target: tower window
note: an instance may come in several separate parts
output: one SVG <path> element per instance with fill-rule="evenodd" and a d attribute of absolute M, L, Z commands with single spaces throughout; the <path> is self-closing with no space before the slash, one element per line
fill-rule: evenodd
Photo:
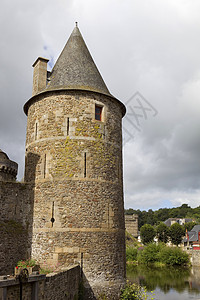
<path fill-rule="evenodd" d="M 69 117 L 67 117 L 67 137 L 69 134 Z"/>
<path fill-rule="evenodd" d="M 44 173 L 44 179 L 46 176 L 46 162 L 47 164 L 46 157 L 46 153 L 44 156 L 44 171 L 43 169 Z"/>
<path fill-rule="evenodd" d="M 101 121 L 102 121 L 102 111 L 103 107 L 101 106 L 95 105 L 95 119 Z"/>
<path fill-rule="evenodd" d="M 86 177 L 87 173 L 87 155 L 85 151 L 84 156 L 84 179 Z"/>
<path fill-rule="evenodd" d="M 35 140 L 37 140 L 38 134 L 38 123 L 36 121 L 35 126 Z"/>

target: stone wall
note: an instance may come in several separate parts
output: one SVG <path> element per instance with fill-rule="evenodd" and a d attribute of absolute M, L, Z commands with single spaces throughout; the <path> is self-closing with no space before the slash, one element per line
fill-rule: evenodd
<path fill-rule="evenodd" d="M 122 142 L 121 121 L 123 113 L 120 103 L 111 97 L 92 92 L 74 91 L 62 91 L 41 94 L 32 98 L 29 103 L 27 128 L 25 180 L 34 184 L 34 201 L 32 255 L 35 259 L 39 259 L 40 263 L 45 260 L 50 264 L 55 265 L 60 264 L 65 266 L 74 263 L 79 262 L 83 268 L 83 272 L 85 276 L 85 285 L 98 290 L 106 286 L 112 287 L 118 282 L 118 290 L 125 279 L 125 237 L 124 214 L 122 170 Z M 102 121 L 95 120 L 95 105 L 100 105 L 102 109 Z"/>
<path fill-rule="evenodd" d="M 31 232 L 32 224 L 32 204 L 33 198 L 32 189 L 30 185 L 20 183 L 12 182 L 0 182 L 0 248 L 0 274 L 12 274 L 17 261 L 30 257 Z"/>
<path fill-rule="evenodd" d="M 74 300 L 78 299 L 78 293 L 80 285 L 80 266 L 75 266 L 77 267 L 70 267 L 69 270 L 61 272 L 57 274 L 50 274 L 46 276 L 46 279 L 44 289 L 44 299 L 47 300 L 58 300 L 63 299 L 70 300 L 74 299 Z"/>
<path fill-rule="evenodd" d="M 132 235 L 134 237 L 138 237 L 138 216 L 134 214 L 130 215 L 125 215 L 125 225 L 126 231 Z"/>
<path fill-rule="evenodd" d="M 0 181 L 15 181 L 16 179 L 18 168 L 18 164 L 16 162 L 12 161 L 8 158 L 7 154 L 0 149 Z"/>
<path fill-rule="evenodd" d="M 78 296 L 80 284 L 80 266 L 74 266 L 66 270 L 59 273 L 44 275 L 30 275 L 27 283 L 23 283 L 23 287 L 22 291 L 23 295 L 23 300 L 28 300 L 32 299 L 37 300 L 74 300 L 78 299 Z M 20 291 L 19 280 L 14 278 L 0 279 L 0 299 L 7 300 L 13 300 L 20 299 Z M 4 292 L 4 298 L 2 297 Z"/>
<path fill-rule="evenodd" d="M 185 251 L 189 254 L 190 258 L 190 259 L 192 266 L 198 266 L 199 268 L 200 264 L 200 250 L 187 250 Z"/>

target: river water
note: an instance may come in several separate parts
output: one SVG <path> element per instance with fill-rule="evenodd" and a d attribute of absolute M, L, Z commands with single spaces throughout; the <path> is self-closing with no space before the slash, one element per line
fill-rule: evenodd
<path fill-rule="evenodd" d="M 174 268 L 170 267 L 166 268 L 156 268 L 141 266 L 132 266 L 128 265 L 127 268 L 127 279 L 132 282 L 138 283 L 141 285 L 146 287 L 148 292 L 154 290 L 154 298 L 157 300 L 192 300 L 190 299 L 200 300 L 200 268 L 194 267 L 190 269 L 180 268 Z"/>

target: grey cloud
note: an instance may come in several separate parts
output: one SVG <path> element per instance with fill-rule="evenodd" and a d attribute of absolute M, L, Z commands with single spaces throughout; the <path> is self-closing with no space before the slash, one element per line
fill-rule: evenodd
<path fill-rule="evenodd" d="M 1 51 L 0 60 L 0 148 L 7 152 L 11 159 L 16 160 L 20 166 L 19 180 L 23 175 L 25 134 L 26 128 L 26 117 L 22 110 L 24 103 L 31 97 L 32 83 L 32 64 L 38 56 L 45 56 L 55 62 L 74 26 L 74 22 L 78 20 L 80 29 L 96 63 L 111 93 L 125 103 L 138 90 L 158 111 L 156 118 L 150 117 L 141 124 L 141 132 L 134 133 L 134 137 L 124 148 L 124 175 L 126 207 L 141 208 L 160 207 L 164 205 L 176 205 L 185 201 L 193 205 L 198 203 L 199 189 L 199 152 L 200 148 L 199 129 L 199 105 L 200 78 L 199 67 L 200 39 L 199 2 L 186 0 L 182 2 L 176 0 L 128 1 L 79 1 L 49 0 L 48 5 L 42 0 L 29 1 L 21 0 L 12 2 L 3 0 L 1 4 L 0 19 L 0 47 Z M 131 127 L 127 128 L 132 131 Z"/>

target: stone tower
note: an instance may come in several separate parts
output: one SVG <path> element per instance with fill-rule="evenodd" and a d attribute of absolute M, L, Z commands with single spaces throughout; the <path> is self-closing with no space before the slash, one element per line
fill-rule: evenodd
<path fill-rule="evenodd" d="M 15 181 L 16 179 L 18 168 L 18 164 L 15 162 L 10 160 L 6 153 L 4 152 L 0 149 L 0 181 Z"/>
<path fill-rule="evenodd" d="M 125 106 L 118 100 L 110 94 L 90 54 L 79 30 L 76 25 L 71 35 L 51 72 L 47 72 L 47 59 L 39 57 L 34 64 L 33 95 L 24 106 L 24 110 L 28 117 L 27 124 L 26 153 L 25 181 L 33 185 L 34 197 L 33 229 L 32 236 L 32 257 L 42 262 L 46 261 L 50 264 L 65 266 L 79 262 L 82 268 L 85 288 L 88 294 L 87 299 L 94 299 L 100 293 L 110 294 L 113 299 L 117 298 L 120 286 L 124 283 L 125 275 L 125 236 L 122 169 L 122 129 L 121 120 L 125 113 Z"/>

